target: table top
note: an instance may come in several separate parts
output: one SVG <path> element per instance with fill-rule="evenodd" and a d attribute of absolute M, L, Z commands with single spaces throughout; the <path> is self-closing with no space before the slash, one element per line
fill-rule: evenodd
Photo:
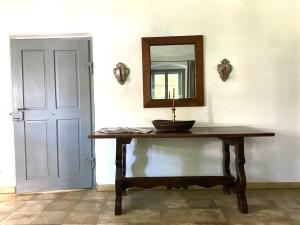
<path fill-rule="evenodd" d="M 97 131 L 90 134 L 89 138 L 95 139 L 116 138 L 186 138 L 209 137 L 227 138 L 240 137 L 252 137 L 271 136 L 275 136 L 275 133 L 262 130 L 250 127 L 240 126 L 233 126 L 231 127 L 193 127 L 191 130 L 182 132 L 166 132 L 158 131 L 153 128 L 153 131 L 144 134 L 138 133 L 104 133 Z"/>

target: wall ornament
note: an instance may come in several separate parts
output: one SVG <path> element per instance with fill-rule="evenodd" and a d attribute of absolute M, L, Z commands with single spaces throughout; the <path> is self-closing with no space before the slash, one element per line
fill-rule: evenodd
<path fill-rule="evenodd" d="M 126 80 L 129 75 L 130 71 L 129 69 L 124 63 L 120 62 L 119 62 L 113 70 L 114 75 L 120 84 L 123 85 L 126 81 Z"/>
<path fill-rule="evenodd" d="M 221 64 L 218 64 L 217 69 L 218 72 L 222 80 L 225 81 L 228 79 L 231 72 L 233 68 L 229 61 L 230 60 L 224 59 L 221 62 Z"/>

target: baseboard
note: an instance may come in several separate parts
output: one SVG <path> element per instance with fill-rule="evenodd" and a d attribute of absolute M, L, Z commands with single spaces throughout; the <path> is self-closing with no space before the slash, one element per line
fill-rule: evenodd
<path fill-rule="evenodd" d="M 247 183 L 247 189 L 299 189 L 300 187 L 300 182 L 251 182 Z"/>
<path fill-rule="evenodd" d="M 14 186 L 10 186 L 12 187 L 8 186 L 9 187 L 4 186 L 5 187 L 0 187 L 0 194 L 9 193 L 16 193 L 16 187 Z"/>
<path fill-rule="evenodd" d="M 259 189 L 300 189 L 300 182 L 250 182 L 248 183 L 247 184 L 247 189 L 249 190 L 254 189 L 252 190 Z M 97 184 L 96 187 L 97 191 L 115 191 L 115 185 L 113 184 Z M 199 190 L 206 189 L 206 188 L 195 186 L 190 186 L 188 190 Z M 153 190 L 159 190 L 159 191 L 163 190 L 167 190 L 167 188 L 162 186 L 158 186 L 160 187 L 153 188 Z M 143 188 L 134 187 L 133 188 L 129 188 L 129 190 L 135 191 L 136 190 L 140 190 Z M 210 188 L 212 189 L 222 189 L 222 188 L 221 184 L 217 186 Z M 178 189 L 181 190 L 185 190 L 183 189 Z"/>
<path fill-rule="evenodd" d="M 96 184 L 96 190 L 99 191 L 115 191 L 115 185 L 113 184 L 105 184 L 99 185 L 101 184 Z"/>

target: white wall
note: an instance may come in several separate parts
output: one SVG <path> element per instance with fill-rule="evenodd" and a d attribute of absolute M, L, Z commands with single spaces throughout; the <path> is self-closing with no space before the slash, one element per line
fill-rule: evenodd
<path fill-rule="evenodd" d="M 91 33 L 94 43 L 96 128 L 108 126 L 150 126 L 153 119 L 167 119 L 171 117 L 171 111 L 167 108 L 144 109 L 142 99 L 142 78 L 141 37 L 150 36 L 189 35 L 204 34 L 205 84 L 205 107 L 178 108 L 177 113 L 178 119 L 195 119 L 198 126 L 215 125 L 246 125 L 266 129 L 276 132 L 276 137 L 246 139 L 246 168 L 249 181 L 300 181 L 300 62 L 300 0 L 257 0 L 251 1 L 229 0 L 225 1 L 213 0 L 109 0 L 32 0 L 22 1 L 13 0 L 7 1 L 1 0 L 0 5 L 1 32 L 0 37 L 0 94 L 1 98 L 0 119 L 1 154 L 0 161 L 0 186 L 15 186 L 13 130 L 10 114 L 11 108 L 11 88 L 9 35 L 21 35 L 76 33 Z M 133 141 L 128 150 L 128 175 L 144 175 L 221 174 L 220 141 L 204 139 L 202 140 L 156 140 L 152 142 L 145 140 Z M 100 140 L 96 142 L 97 164 L 97 183 L 102 184 L 114 184 L 114 140 Z M 131 68 L 130 80 L 123 86 L 119 85 L 113 75 L 112 70 L 120 60 Z M 229 59 L 234 68 L 229 81 L 222 82 L 216 70 L 216 66 L 224 58 Z"/>

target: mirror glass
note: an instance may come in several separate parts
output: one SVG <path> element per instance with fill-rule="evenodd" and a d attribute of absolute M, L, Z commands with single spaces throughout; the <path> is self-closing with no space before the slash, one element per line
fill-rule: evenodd
<path fill-rule="evenodd" d="M 195 81 L 195 45 L 189 44 L 184 45 L 166 45 L 150 46 L 151 79 L 151 99 L 166 99 L 173 98 L 173 88 L 174 90 L 174 98 L 177 99 L 191 98 L 195 98 Z"/>
<path fill-rule="evenodd" d="M 178 36 L 156 37 L 142 37 L 142 44 L 143 78 L 143 92 L 144 108 L 160 107 L 170 107 L 173 102 L 173 89 L 174 91 L 175 107 L 198 106 L 204 106 L 204 100 L 203 57 L 203 35 L 195 35 L 193 36 Z"/>

